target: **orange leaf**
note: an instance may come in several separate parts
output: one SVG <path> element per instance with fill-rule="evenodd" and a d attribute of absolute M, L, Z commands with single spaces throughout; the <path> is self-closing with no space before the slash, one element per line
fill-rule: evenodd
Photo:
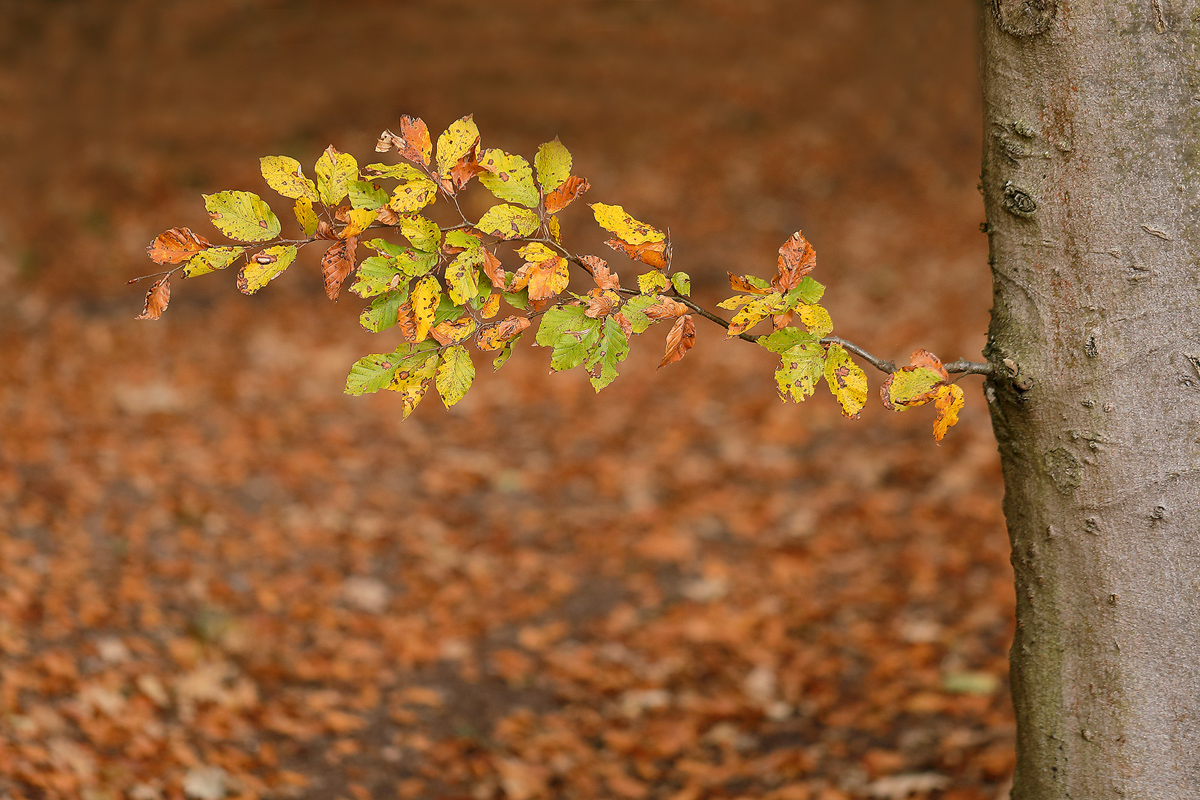
<path fill-rule="evenodd" d="M 777 276 L 772 280 L 772 287 L 778 292 L 786 292 L 798 286 L 802 278 L 815 269 L 815 250 L 798 230 L 779 249 Z"/>
<path fill-rule="evenodd" d="M 534 301 L 552 297 L 566 288 L 569 282 L 569 274 L 566 260 L 562 258 L 554 258 L 535 263 L 526 264 L 530 269 L 528 280 L 529 298 Z"/>
<path fill-rule="evenodd" d="M 648 242 L 638 245 L 631 245 L 619 239 L 614 238 L 605 241 L 608 246 L 630 258 L 659 269 L 666 269 L 669 262 L 670 246 L 668 241 L 654 242 Z"/>
<path fill-rule="evenodd" d="M 605 261 L 594 255 L 585 255 L 579 259 L 590 272 L 599 289 L 607 289 L 618 290 L 620 287 L 618 275 L 610 271 Z"/>
<path fill-rule="evenodd" d="M 727 273 L 729 277 L 729 281 L 732 288 L 737 291 L 753 294 L 765 295 L 771 293 L 771 289 L 756 286 L 744 277 L 735 275 L 732 273 Z"/>
<path fill-rule="evenodd" d="M 397 324 L 403 338 L 411 343 L 415 343 L 417 339 L 416 330 L 416 321 L 411 302 L 406 301 L 399 306 Z"/>
<path fill-rule="evenodd" d="M 482 350 L 498 350 L 509 340 L 530 326 L 531 322 L 528 317 L 520 316 L 509 316 L 503 320 L 482 327 L 476 341 L 478 347 Z"/>
<path fill-rule="evenodd" d="M 688 313 L 688 307 L 679 301 L 666 297 L 660 295 L 657 302 L 646 308 L 643 313 L 651 319 L 658 321 L 680 317 Z"/>
<path fill-rule="evenodd" d="M 926 367 L 934 370 L 940 373 L 944 380 L 949 380 L 949 374 L 945 369 L 940 359 L 930 352 L 923 349 L 917 349 L 910 355 L 910 366 L 915 367 Z"/>
<path fill-rule="evenodd" d="M 146 296 L 145 308 L 142 313 L 137 319 L 142 320 L 158 320 L 169 303 L 170 295 L 169 277 L 164 277 L 152 285 Z"/>
<path fill-rule="evenodd" d="M 466 186 L 472 178 L 487 170 L 477 162 L 477 151 L 478 143 L 477 141 L 468 154 L 459 160 L 450 170 L 447 174 L 441 176 L 441 184 L 447 193 L 452 195 Z"/>
<path fill-rule="evenodd" d="M 168 230 L 156 237 L 147 248 L 147 256 L 157 264 L 175 264 L 186 260 L 196 253 L 206 249 L 211 246 L 208 240 L 185 227 L 177 227 Z"/>
<path fill-rule="evenodd" d="M 563 209 L 589 189 L 590 185 L 586 179 L 575 176 L 570 176 L 560 186 L 545 197 L 545 209 L 547 213 L 555 213 Z"/>
<path fill-rule="evenodd" d="M 432 153 L 432 141 L 425 122 L 421 119 L 404 114 L 400 119 L 400 128 L 399 143 L 395 143 L 398 153 L 404 158 L 413 162 L 419 162 L 429 166 Z"/>
<path fill-rule="evenodd" d="M 947 384 L 940 387 L 934 402 L 937 415 L 934 425 L 933 432 L 936 441 L 940 442 L 949 428 L 958 422 L 957 413 L 963 407 L 965 399 L 962 389 L 956 384 Z"/>
<path fill-rule="evenodd" d="M 694 344 L 695 336 L 695 325 L 691 315 L 684 315 L 678 319 L 667 335 L 664 355 L 659 364 L 659 368 L 682 359 Z"/>
<path fill-rule="evenodd" d="M 507 276 L 499 259 L 490 251 L 483 249 L 483 262 L 482 266 L 485 273 L 494 286 L 502 291 L 506 290 L 507 282 Z"/>
<path fill-rule="evenodd" d="M 341 287 L 345 280 L 355 269 L 355 255 L 358 237 L 352 237 L 335 242 L 325 253 L 321 262 L 327 296 L 332 300 L 337 301 Z"/>
<path fill-rule="evenodd" d="M 595 319 L 602 319 L 610 314 L 620 303 L 620 296 L 615 291 L 596 288 L 591 290 L 584 298 L 586 305 L 585 316 Z"/>

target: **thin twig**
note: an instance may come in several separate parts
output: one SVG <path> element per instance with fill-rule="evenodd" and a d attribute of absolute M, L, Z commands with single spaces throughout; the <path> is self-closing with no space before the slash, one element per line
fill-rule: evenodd
<path fill-rule="evenodd" d="M 836 343 L 865 360 L 880 371 L 889 374 L 896 372 L 896 366 L 894 361 L 885 360 L 873 355 L 862 348 L 840 337 L 834 336 L 830 336 L 820 339 L 821 344 L 829 344 Z"/>

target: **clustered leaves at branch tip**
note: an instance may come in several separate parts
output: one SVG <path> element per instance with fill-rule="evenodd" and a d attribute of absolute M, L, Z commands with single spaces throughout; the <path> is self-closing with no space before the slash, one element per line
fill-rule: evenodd
<path fill-rule="evenodd" d="M 321 240 L 329 243 L 320 261 L 326 294 L 335 301 L 351 276 L 350 292 L 371 302 L 360 314 L 360 325 L 376 334 L 395 327 L 403 341 L 393 352 L 364 356 L 351 367 L 345 391 L 353 396 L 385 389 L 399 393 L 404 418 L 416 408 L 431 384 L 449 408 L 470 389 L 476 373 L 467 345 L 495 354 L 492 368 L 500 369 L 525 331 L 539 318 L 535 344 L 549 349 L 552 372 L 583 367 L 597 392 L 615 380 L 631 339 L 658 322 L 671 322 L 660 367 L 682 360 L 695 342 L 694 312 L 727 326 L 727 337 L 749 338 L 781 357 L 774 376 L 781 399 L 799 402 L 814 394 L 822 377 L 847 417 L 858 418 L 867 398 L 867 377 L 837 336 L 829 312 L 819 304 L 825 287 L 809 276 L 817 264 L 814 247 L 797 231 L 780 248 L 774 278 L 729 274 L 736 295 L 717 305 L 735 313 L 728 323 L 690 301 L 690 276 L 673 268 L 670 235 L 629 215 L 620 205 L 590 204 L 595 220 L 610 236 L 607 246 L 649 269 L 635 277 L 637 289 L 622 287 L 618 275 L 597 255 L 573 255 L 563 244 L 558 215 L 591 188 L 585 178 L 572 175 L 572 155 L 557 139 L 540 146 L 532 162 L 499 149 L 481 149 L 480 133 L 470 115 L 452 123 L 434 144 L 424 120 L 403 115 L 397 132 L 383 131 L 376 144 L 376 153 L 396 152 L 399 163 L 361 166 L 353 156 L 328 147 L 314 165 L 315 181 L 305 176 L 301 163 L 284 155 L 261 158 L 261 173 L 269 188 L 293 202 L 292 213 L 303 238 L 282 239 L 282 223 L 266 202 L 250 191 L 225 191 L 203 197 L 214 227 L 238 245 L 215 245 L 187 228 L 173 228 L 153 239 L 147 251 L 153 262 L 172 266 L 150 287 L 141 319 L 158 319 L 169 304 L 171 277 L 179 271 L 185 279 L 225 269 L 241 261 L 236 284 L 247 295 L 260 290 L 291 266 L 300 248 Z M 936 356 L 918 349 L 908 365 L 890 374 L 880 391 L 884 407 L 894 410 L 933 402 L 937 411 L 934 434 L 939 441 L 955 422 L 964 397 Z M 474 178 L 499 201 L 474 222 L 463 214 L 458 198 Z M 442 226 L 424 214 L 441 197 L 459 219 Z M 569 291 L 571 263 L 585 270 L 593 285 L 583 295 Z M 366 236 L 372 229 L 398 234 L 407 244 Z M 754 337 L 746 332 L 767 323 L 772 332 Z M 374 253 L 359 261 L 360 246 Z M 501 317 L 502 304 L 513 312 Z"/>

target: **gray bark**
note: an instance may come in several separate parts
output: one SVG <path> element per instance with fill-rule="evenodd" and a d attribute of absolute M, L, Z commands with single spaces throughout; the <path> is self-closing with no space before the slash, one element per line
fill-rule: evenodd
<path fill-rule="evenodd" d="M 985 132 L 983 181 L 995 292 L 988 360 L 1016 371 L 1015 378 L 996 377 L 985 386 L 1001 454 L 1017 591 L 1017 630 L 1010 661 L 1019 740 L 1014 800 L 1200 797 L 1200 2 L 1189 0 L 983 0 L 981 11 Z"/>

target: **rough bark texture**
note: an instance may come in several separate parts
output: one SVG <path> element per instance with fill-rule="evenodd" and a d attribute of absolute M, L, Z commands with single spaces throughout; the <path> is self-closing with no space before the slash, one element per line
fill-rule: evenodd
<path fill-rule="evenodd" d="M 1200 3 L 1177 0 L 984 0 L 981 8 L 985 133 L 983 187 L 990 230 L 995 296 L 988 359 L 1020 370 L 1014 380 L 994 380 L 986 387 L 1004 468 L 1007 514 L 1016 575 L 1018 627 L 1010 661 L 1019 733 L 1014 800 L 1200 797 L 1200 103 Z"/>

